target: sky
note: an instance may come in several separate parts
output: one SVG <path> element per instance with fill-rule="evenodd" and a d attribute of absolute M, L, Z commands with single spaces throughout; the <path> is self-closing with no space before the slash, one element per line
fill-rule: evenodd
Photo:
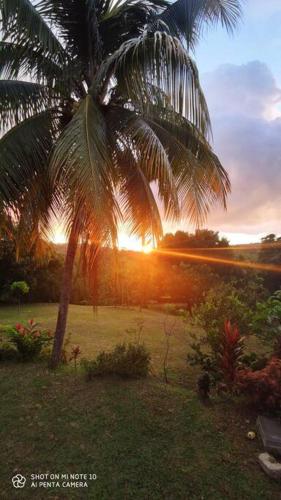
<path fill-rule="evenodd" d="M 197 50 L 195 56 L 201 77 L 201 83 L 206 96 L 211 116 L 214 140 L 213 147 L 229 174 L 232 185 L 232 192 L 229 198 L 227 212 L 216 209 L 212 211 L 206 225 L 227 235 L 232 243 L 239 243 L 259 241 L 260 237 L 270 232 L 281 234 L 281 43 L 281 0 L 244 0 L 243 19 L 234 35 L 230 37 L 223 29 L 212 30 L 206 33 Z"/>

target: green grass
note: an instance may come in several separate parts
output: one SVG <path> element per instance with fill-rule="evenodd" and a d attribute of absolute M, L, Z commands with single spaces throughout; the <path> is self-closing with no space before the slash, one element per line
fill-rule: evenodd
<path fill-rule="evenodd" d="M 127 381 L 116 379 L 96 380 L 90 383 L 85 381 L 81 373 L 76 374 L 66 369 L 54 373 L 47 370 L 43 363 L 33 364 L 7 364 L 0 366 L 1 399 L 0 412 L 0 469 L 1 499 L 59 499 L 128 500 L 132 499 L 197 500 L 267 500 L 280 498 L 280 486 L 266 477 L 257 464 L 256 458 L 261 446 L 258 440 L 247 441 L 246 432 L 255 428 L 255 417 L 232 401 L 214 398 L 210 406 L 202 406 L 193 390 L 182 383 L 164 384 L 159 377 L 153 376 L 141 381 Z M 93 355 L 99 350 L 110 348 L 117 342 L 130 336 L 123 331 L 133 326 L 137 311 L 102 308 L 95 320 L 89 307 L 71 306 L 70 328 L 73 332 L 73 340 L 81 345 L 84 354 Z M 30 489 L 30 474 L 47 473 L 93 473 L 97 475 L 96 481 L 88 482 L 88 489 Z M 163 334 L 160 329 L 165 316 L 152 312 L 145 312 L 146 329 L 143 338 L 152 350 L 155 367 L 159 367 L 163 349 Z M 56 311 L 53 305 L 39 305 L 25 308 L 22 313 L 22 319 L 32 316 L 53 326 Z M 185 375 L 186 338 L 179 336 L 174 340 L 171 361 L 175 370 L 182 370 Z M 21 490 L 11 488 L 11 476 L 20 472 L 28 478 L 27 486 Z M 0 324 L 15 322 L 18 318 L 15 309 L 5 308 L 0 311 Z"/>
<path fill-rule="evenodd" d="M 99 307 L 97 313 L 93 313 L 93 307 L 87 306 L 70 305 L 67 331 L 71 333 L 70 344 L 80 345 L 83 357 L 90 358 L 95 356 L 99 351 L 112 349 L 118 342 L 134 340 L 137 333 L 126 331 L 137 329 L 136 318 L 142 318 L 144 322 L 143 333 L 141 337 L 151 352 L 153 368 L 156 372 L 161 369 L 165 346 L 165 339 L 163 325 L 168 317 L 162 313 L 146 310 L 142 311 L 138 308 L 126 309 L 128 308 Z M 17 307 L 0 307 L 0 325 L 7 324 L 13 324 L 18 321 L 26 320 L 33 318 L 54 331 L 57 312 L 57 306 L 53 304 L 34 304 L 23 306 L 19 315 Z M 177 326 L 175 336 L 171 339 L 170 358 L 170 368 L 174 369 L 183 370 L 186 366 L 187 333 L 181 318 L 172 318 L 172 322 L 176 319 Z"/>

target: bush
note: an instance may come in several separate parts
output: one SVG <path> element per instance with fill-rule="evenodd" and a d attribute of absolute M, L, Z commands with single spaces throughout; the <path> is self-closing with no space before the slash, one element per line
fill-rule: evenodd
<path fill-rule="evenodd" d="M 95 360 L 89 361 L 84 360 L 83 363 L 88 381 L 97 376 L 117 375 L 126 378 L 138 378 L 145 377 L 149 374 L 150 360 L 150 355 L 146 348 L 143 344 L 135 344 L 131 343 L 127 344 L 123 343 L 116 346 L 112 352 L 102 352 L 97 356 Z"/>
<path fill-rule="evenodd" d="M 188 318 L 188 322 L 198 329 L 203 330 L 203 334 L 198 337 L 198 335 L 190 334 L 192 341 L 190 344 L 191 351 L 187 356 L 187 361 L 191 366 L 198 365 L 210 374 L 214 380 L 221 380 L 221 374 L 219 369 L 218 354 L 221 348 L 222 336 L 222 332 L 224 332 L 226 318 L 230 321 L 232 325 L 236 325 L 243 336 L 251 332 L 252 314 L 246 302 L 240 298 L 239 292 L 232 283 L 226 285 L 223 283 L 212 289 L 206 294 L 204 302 L 198 306 L 192 309 L 192 313 Z"/>
<path fill-rule="evenodd" d="M 21 358 L 25 361 L 29 361 L 33 360 L 38 357 L 42 350 L 42 348 L 49 345 L 52 339 L 51 335 L 49 331 L 40 329 L 39 324 L 34 322 L 34 320 L 29 320 L 27 325 L 19 324 L 21 323 L 16 324 L 15 328 L 8 329 L 7 333 L 11 343 L 15 345 L 18 351 Z"/>
<path fill-rule="evenodd" d="M 272 358 L 268 363 L 265 368 L 257 371 L 245 370 L 241 370 L 238 375 L 238 387 L 241 393 L 246 395 L 252 404 L 263 410 L 281 410 L 281 360 L 277 358 Z"/>
<path fill-rule="evenodd" d="M 252 326 L 257 335 L 259 336 L 263 343 L 269 346 L 272 351 L 272 348 L 278 357 L 281 357 L 281 290 L 278 290 L 266 301 L 258 303 L 256 311 L 253 317 L 253 321 Z"/>
<path fill-rule="evenodd" d="M 192 309 L 192 314 L 189 319 L 193 325 L 202 328 L 206 333 L 210 335 L 210 343 L 212 340 L 216 343 L 216 336 L 220 334 L 224 327 L 224 323 L 226 318 L 233 324 L 237 325 L 242 335 L 248 334 L 249 333 L 252 321 L 252 314 L 246 302 L 241 298 L 237 289 L 231 284 L 222 284 L 212 289 L 206 294 L 204 302 Z"/>
<path fill-rule="evenodd" d="M 211 335 L 197 339 L 193 335 L 194 341 L 190 346 L 194 352 L 188 354 L 187 361 L 191 366 L 198 365 L 212 377 L 213 382 L 223 381 L 231 391 L 235 383 L 237 371 L 242 364 L 242 357 L 244 346 L 244 337 L 241 336 L 237 326 L 232 326 L 230 321 L 225 321 L 224 328 L 215 337 L 215 342 Z"/>

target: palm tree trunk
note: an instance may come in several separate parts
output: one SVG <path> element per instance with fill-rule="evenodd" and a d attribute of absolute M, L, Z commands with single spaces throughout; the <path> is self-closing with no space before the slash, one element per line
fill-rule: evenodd
<path fill-rule="evenodd" d="M 66 327 L 69 303 L 70 300 L 74 263 L 78 242 L 78 234 L 73 224 L 68 243 L 64 267 L 59 308 L 52 354 L 50 362 L 50 368 L 56 368 L 60 361 Z"/>

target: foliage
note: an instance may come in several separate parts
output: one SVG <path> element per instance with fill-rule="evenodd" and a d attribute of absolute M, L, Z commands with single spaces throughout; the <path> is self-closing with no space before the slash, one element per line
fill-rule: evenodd
<path fill-rule="evenodd" d="M 84 360 L 83 363 L 88 381 L 97 376 L 117 375 L 126 378 L 134 378 L 145 377 L 149 374 L 150 360 L 150 354 L 143 344 L 124 343 L 116 345 L 113 351 L 109 352 L 102 352 L 97 356 L 95 360 L 90 361 Z"/>
<path fill-rule="evenodd" d="M 264 354 L 260 354 L 260 355 L 255 352 L 249 352 L 251 353 L 244 354 L 241 358 L 241 364 L 243 367 L 251 369 L 253 371 L 255 371 L 263 369 L 266 365 L 268 361 L 268 357 Z"/>
<path fill-rule="evenodd" d="M 278 290 L 269 297 L 267 301 L 261 302 L 258 303 L 255 313 L 253 317 L 252 328 L 263 342 L 273 350 L 281 358 L 281 290 Z"/>
<path fill-rule="evenodd" d="M 17 323 L 15 327 L 8 330 L 8 333 L 11 343 L 15 345 L 21 357 L 25 361 L 30 361 L 38 357 L 41 352 L 43 347 L 47 347 L 52 340 L 52 336 L 48 330 L 42 330 L 39 324 L 35 323 L 33 319 L 30 319 L 26 325 L 19 323 Z"/>
<path fill-rule="evenodd" d="M 26 295 L 29 291 L 29 288 L 28 284 L 24 281 L 20 281 L 16 282 L 13 282 L 10 287 L 11 291 L 14 293 L 18 293 L 22 295 Z"/>
<path fill-rule="evenodd" d="M 241 393 L 246 395 L 252 403 L 263 410 L 281 410 L 281 360 L 277 358 L 273 357 L 263 369 L 255 371 L 247 370 L 240 370 L 237 383 Z"/>
<path fill-rule="evenodd" d="M 59 293 L 61 282 L 63 262 L 63 257 L 57 254 L 54 249 L 49 257 L 39 261 L 32 253 L 22 255 L 20 259 L 16 260 L 16 254 L 14 245 L 10 241 L 4 240 L 0 240 L 0 302 L 7 303 L 11 301 L 10 283 L 17 281 L 27 281 L 30 288 L 28 295 L 25 300 L 32 302 L 57 302 L 59 298 Z"/>
<path fill-rule="evenodd" d="M 281 260 L 281 237 L 271 233 L 261 239 L 260 252 L 259 250 L 258 260 L 259 262 L 269 264 L 275 265 L 279 265 Z M 281 277 L 280 273 L 272 272 L 264 272 L 265 282 L 266 287 L 273 293 L 275 291 L 281 288 Z"/>
<path fill-rule="evenodd" d="M 236 381 L 239 366 L 240 366 L 242 356 L 244 348 L 244 338 L 240 334 L 238 329 L 236 325 L 232 326 L 229 320 L 225 322 L 224 329 L 221 334 L 219 340 L 217 357 L 218 359 L 218 369 L 221 374 L 222 380 L 227 385 L 228 390 L 232 391 Z"/>
<path fill-rule="evenodd" d="M 231 282 L 227 284 L 221 283 L 208 291 L 203 302 L 192 309 L 192 314 L 189 318 L 193 324 L 200 327 L 206 332 L 208 339 L 208 343 L 215 348 L 218 336 L 224 327 L 225 318 L 228 318 L 232 324 L 236 324 L 243 335 L 248 334 L 250 330 L 252 315 L 247 303 L 241 298 L 239 290 Z"/>
<path fill-rule="evenodd" d="M 24 281 L 15 281 L 10 285 L 10 289 L 12 293 L 13 294 L 17 297 L 18 301 L 19 305 L 20 303 L 21 297 L 28 294 L 30 289 L 29 285 Z"/>
<path fill-rule="evenodd" d="M 227 239 L 219 236 L 219 232 L 214 231 L 206 229 L 197 229 L 194 234 L 182 231 L 177 231 L 173 234 L 169 233 L 165 234 L 160 243 L 160 248 L 172 248 L 176 249 L 189 248 L 212 248 L 216 247 L 220 248 L 229 246 L 229 243 Z"/>
<path fill-rule="evenodd" d="M 209 373 L 213 382 L 223 381 L 231 391 L 234 385 L 238 368 L 241 364 L 244 346 L 244 337 L 241 337 L 237 325 L 232 326 L 230 321 L 225 321 L 223 329 L 217 333 L 209 333 L 204 336 L 199 337 L 193 334 L 191 336 L 193 340 L 190 345 L 192 352 L 187 354 L 187 362 L 192 366 L 199 365 L 203 371 Z"/>

